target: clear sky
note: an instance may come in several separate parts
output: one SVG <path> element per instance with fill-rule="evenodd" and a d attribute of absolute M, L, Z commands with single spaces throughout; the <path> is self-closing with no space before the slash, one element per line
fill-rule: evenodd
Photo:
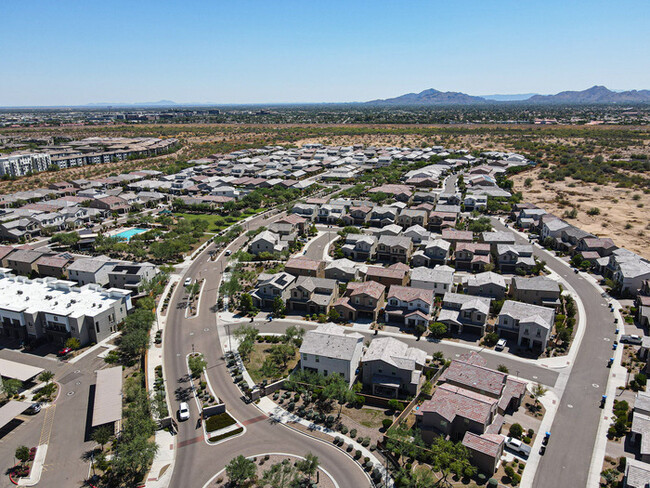
<path fill-rule="evenodd" d="M 144 102 L 165 99 L 181 103 L 252 103 L 365 101 L 433 88 L 479 95 L 499 93 L 549 93 L 601 84 L 613 89 L 650 89 L 650 0 L 522 0 L 512 1 L 490 0 L 401 1 L 363 0 L 212 0 L 208 1 L 128 0 L 0 0 L 0 106 L 33 105 L 70 105 L 97 102 Z"/>

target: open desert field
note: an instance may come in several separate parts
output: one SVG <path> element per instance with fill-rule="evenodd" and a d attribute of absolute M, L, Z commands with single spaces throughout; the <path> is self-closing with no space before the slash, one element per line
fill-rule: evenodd
<path fill-rule="evenodd" d="M 650 259 L 650 220 L 647 215 L 650 208 L 650 195 L 642 191 L 617 187 L 613 184 L 599 185 L 569 179 L 565 181 L 547 182 L 538 177 L 540 170 L 536 169 L 516 175 L 513 179 L 516 190 L 523 193 L 524 201 L 531 202 L 560 217 L 575 207 L 578 215 L 574 218 L 564 218 L 569 222 L 597 236 L 612 238 L 617 245 L 631 250 Z M 599 208 L 599 215 L 588 215 L 589 210 Z M 531 186 L 527 187 L 524 182 L 528 177 L 533 179 Z"/>

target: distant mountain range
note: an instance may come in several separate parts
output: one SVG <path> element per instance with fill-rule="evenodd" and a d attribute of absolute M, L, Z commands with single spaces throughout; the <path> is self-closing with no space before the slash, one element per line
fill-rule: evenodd
<path fill-rule="evenodd" d="M 365 104 L 374 105 L 388 105 L 392 106 L 407 105 L 462 105 L 481 104 L 505 102 L 539 104 L 591 104 L 650 103 L 650 90 L 612 91 L 603 86 L 594 86 L 582 91 L 564 91 L 554 95 L 525 94 L 517 95 L 501 95 L 473 96 L 458 92 L 442 92 L 434 89 L 430 89 L 417 93 L 411 93 L 392 98 L 369 101 Z"/>

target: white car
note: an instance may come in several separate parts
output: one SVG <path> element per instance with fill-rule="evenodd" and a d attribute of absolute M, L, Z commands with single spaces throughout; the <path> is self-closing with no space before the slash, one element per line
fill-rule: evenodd
<path fill-rule="evenodd" d="M 184 283 L 184 286 L 190 286 L 192 283 L 192 278 L 187 278 Z"/>
<path fill-rule="evenodd" d="M 225 256 L 230 256 L 232 253 L 232 251 L 230 250 L 226 250 L 225 252 Z"/>
<path fill-rule="evenodd" d="M 510 437 L 506 437 L 505 445 L 512 450 L 524 456 L 529 456 L 531 451 L 531 447 L 525 444 L 521 441 L 517 439 Z"/>
<path fill-rule="evenodd" d="M 180 402 L 178 414 L 179 420 L 184 421 L 189 419 L 190 417 L 189 405 L 185 402 L 182 402 L 181 404 Z"/>
<path fill-rule="evenodd" d="M 500 351 L 504 349 L 507 343 L 508 342 L 504 339 L 499 339 L 495 347 L 495 350 Z"/>

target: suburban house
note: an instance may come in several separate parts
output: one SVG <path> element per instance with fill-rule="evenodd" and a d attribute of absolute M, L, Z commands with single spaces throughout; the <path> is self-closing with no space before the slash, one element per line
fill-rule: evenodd
<path fill-rule="evenodd" d="M 486 243 L 465 242 L 461 242 L 456 245 L 455 256 L 455 263 L 456 269 L 477 272 L 483 271 L 486 265 L 491 263 L 490 245 Z"/>
<path fill-rule="evenodd" d="M 419 250 L 413 253 L 411 263 L 414 266 L 425 266 L 432 267 L 439 264 L 446 264 L 448 259 L 451 246 L 450 242 L 440 239 L 428 240 L 424 245 L 424 250 Z"/>
<path fill-rule="evenodd" d="M 45 255 L 45 253 L 40 251 L 25 249 L 15 249 L 6 259 L 7 267 L 14 271 L 16 273 L 22 275 L 29 276 L 33 273 L 38 273 L 38 269 L 36 263 L 39 259 Z"/>
<path fill-rule="evenodd" d="M 623 488 L 648 488 L 649 484 L 648 481 L 650 478 L 650 464 L 632 458 L 626 457 L 625 472 L 623 480 Z"/>
<path fill-rule="evenodd" d="M 576 252 L 582 253 L 587 252 L 597 252 L 600 257 L 609 256 L 618 248 L 610 238 L 584 237 L 578 241 L 576 248 Z"/>
<path fill-rule="evenodd" d="M 328 263 L 325 268 L 325 278 L 332 279 L 342 282 L 354 281 L 359 279 L 360 271 L 357 263 L 345 258 L 334 260 Z"/>
<path fill-rule="evenodd" d="M 485 332 L 486 323 L 489 314 L 490 302 L 489 298 L 449 292 L 444 294 L 443 301 L 443 307 L 440 311 L 436 321 L 446 324 L 450 329 L 454 329 L 460 334 L 467 330 L 473 333 L 478 333 L 481 337 Z"/>
<path fill-rule="evenodd" d="M 406 286 L 409 281 L 409 277 L 410 267 L 401 263 L 396 263 L 388 267 L 376 266 L 367 266 L 365 273 L 365 281 L 375 281 L 388 287 L 392 285 L 397 285 Z"/>
<path fill-rule="evenodd" d="M 510 293 L 513 299 L 518 301 L 541 306 L 552 307 L 558 310 L 561 304 L 560 297 L 561 291 L 558 282 L 550 278 L 543 276 L 530 277 L 532 278 L 517 277 L 513 277 L 510 287 Z"/>
<path fill-rule="evenodd" d="M 23 240 L 28 240 L 39 234 L 41 230 L 41 226 L 39 222 L 31 217 L 24 217 L 13 220 L 7 221 L 0 224 L 0 238 L 14 242 L 17 242 Z"/>
<path fill-rule="evenodd" d="M 345 225 L 363 226 L 367 221 L 368 223 L 373 208 L 369 206 L 361 205 L 363 206 L 351 206 L 348 211 L 342 218 Z"/>
<path fill-rule="evenodd" d="M 462 440 L 462 445 L 468 449 L 471 464 L 477 467 L 479 471 L 490 475 L 494 473 L 498 468 L 500 460 L 503 454 L 505 443 L 505 437 L 500 434 L 487 433 L 480 435 L 467 431 Z"/>
<path fill-rule="evenodd" d="M 290 286 L 296 279 L 294 276 L 286 272 L 281 272 L 272 274 L 264 273 L 260 274 L 257 281 L 256 288 L 251 295 L 252 297 L 254 306 L 260 309 L 271 309 L 275 300 L 279 297 L 285 305 L 290 295 Z"/>
<path fill-rule="evenodd" d="M 411 272 L 411 286 L 417 288 L 433 290 L 436 295 L 443 295 L 452 290 L 453 286 L 455 270 L 449 266 L 443 265 L 439 265 L 434 268 L 420 267 L 413 268 Z"/>
<path fill-rule="evenodd" d="M 483 232 L 480 239 L 482 242 L 490 245 L 490 252 L 496 252 L 497 245 L 504 244 L 515 245 L 515 236 L 511 232 L 501 231 L 492 231 L 490 232 Z"/>
<path fill-rule="evenodd" d="M 295 213 L 292 213 L 275 221 L 271 226 L 269 226 L 272 231 L 271 227 L 275 224 L 286 224 L 291 225 L 292 229 L 291 233 L 297 232 L 299 234 L 303 234 L 307 232 L 307 228 L 309 220 Z"/>
<path fill-rule="evenodd" d="M 35 263 L 38 274 L 41 277 L 52 277 L 61 279 L 67 276 L 67 266 L 72 262 L 72 258 L 65 254 L 60 254 L 53 256 L 41 256 Z"/>
<path fill-rule="evenodd" d="M 469 277 L 463 278 L 463 286 L 467 294 L 477 296 L 487 297 L 499 300 L 503 299 L 505 296 L 507 288 L 505 281 L 502 275 L 490 271 L 467 276 Z"/>
<path fill-rule="evenodd" d="M 316 278 L 305 276 L 299 276 L 297 280 L 290 287 L 290 296 L 288 302 L 288 309 L 293 312 L 301 312 L 309 314 L 327 314 L 334 302 L 338 297 L 339 288 L 336 280 L 321 278 Z"/>
<path fill-rule="evenodd" d="M 323 324 L 312 330 L 306 332 L 300 349 L 300 366 L 302 370 L 317 372 L 325 376 L 332 374 L 339 374 L 351 385 L 355 381 L 359 365 L 363 352 L 363 336 L 358 333 L 344 334 L 344 328 L 333 324 Z"/>
<path fill-rule="evenodd" d="M 108 271 L 108 285 L 112 288 L 118 288 L 137 291 L 140 285 L 151 280 L 157 275 L 159 271 L 158 267 L 151 263 L 127 263 L 123 264 L 116 264 L 112 269 Z"/>
<path fill-rule="evenodd" d="M 254 237 L 251 241 L 248 248 L 248 252 L 255 255 L 258 255 L 262 253 L 268 253 L 272 254 L 276 253 L 280 253 L 288 249 L 288 241 L 282 240 L 280 235 L 266 229 Z"/>
<path fill-rule="evenodd" d="M 99 209 L 105 211 L 109 213 L 115 213 L 122 214 L 126 213 L 130 210 L 131 206 L 127 201 L 117 196 L 106 196 L 106 197 L 95 199 L 90 202 L 90 207 Z"/>
<path fill-rule="evenodd" d="M 411 209 L 407 208 L 407 209 L 402 210 L 396 219 L 396 224 L 400 226 L 405 229 L 412 226 L 418 225 L 426 229 L 428 222 L 428 217 L 427 212 L 423 210 L 419 210 Z"/>
<path fill-rule="evenodd" d="M 643 282 L 650 279 L 650 262 L 646 259 L 628 250 L 620 248 L 616 250 L 609 256 L 609 260 L 605 272 L 615 281 L 619 284 L 622 293 L 636 295 L 637 291 L 642 288 Z"/>
<path fill-rule="evenodd" d="M 322 204 L 318 210 L 318 222 L 328 224 L 336 224 L 341 221 L 346 212 L 344 205 L 334 204 Z"/>
<path fill-rule="evenodd" d="M 385 322 L 392 322 L 403 323 L 408 326 L 423 325 L 428 326 L 432 319 L 431 315 L 433 310 L 434 300 L 434 294 L 433 290 L 424 289 L 392 285 L 387 295 L 387 305 L 385 308 Z"/>
<path fill-rule="evenodd" d="M 518 346 L 524 346 L 532 349 L 545 350 L 549 336 L 554 324 L 555 314 L 555 309 L 509 300 L 505 300 L 498 318 L 497 331 L 500 337 L 505 337 L 516 338 Z"/>
<path fill-rule="evenodd" d="M 469 243 L 473 242 L 473 234 L 471 231 L 467 231 L 457 230 L 452 228 L 442 229 L 442 239 L 451 243 L 452 247 L 455 249 L 459 243 Z"/>
<path fill-rule="evenodd" d="M 631 438 L 632 444 L 638 447 L 641 461 L 645 463 L 650 463 L 650 393 L 639 391 L 636 395 L 633 412 L 631 431 Z M 646 480 L 650 482 L 650 477 Z"/>
<path fill-rule="evenodd" d="M 300 203 L 296 203 L 292 209 L 292 214 L 296 214 L 310 222 L 313 222 L 317 215 L 318 210 L 318 206 L 313 204 Z"/>
<path fill-rule="evenodd" d="M 325 262 L 316 260 L 309 259 L 303 256 L 294 258 L 290 258 L 285 265 L 285 271 L 295 276 L 299 276 L 323 278 L 324 276 Z"/>
<path fill-rule="evenodd" d="M 107 285 L 109 281 L 108 272 L 118 263 L 105 256 L 98 256 L 98 257 L 78 259 L 68 266 L 68 278 L 75 281 L 81 285 L 95 283 L 103 286 Z"/>
<path fill-rule="evenodd" d="M 341 248 L 345 257 L 360 261 L 366 261 L 375 257 L 377 246 L 377 237 L 364 234 L 347 234 L 345 243 Z"/>
<path fill-rule="evenodd" d="M 356 321 L 357 319 L 366 318 L 376 321 L 380 310 L 385 306 L 385 295 L 386 287 L 382 284 L 375 281 L 367 281 L 362 283 L 358 282 L 349 282 L 343 296 L 334 303 L 334 307 L 341 317 L 348 321 Z"/>
<path fill-rule="evenodd" d="M 393 398 L 415 396 L 419 393 L 422 371 L 426 363 L 427 353 L 422 350 L 412 347 L 392 337 L 381 337 L 373 340 L 365 353 L 361 362 L 363 386 L 370 388 L 373 395 L 383 396 Z"/>
<path fill-rule="evenodd" d="M 398 236 L 380 236 L 377 247 L 377 258 L 379 261 L 408 263 L 411 257 L 413 250 L 413 243 L 410 238 Z"/>
<path fill-rule="evenodd" d="M 378 227 L 383 227 L 387 225 L 394 224 L 398 213 L 398 209 L 396 207 L 378 206 L 373 208 L 371 212 L 369 221 L 371 225 Z"/>
<path fill-rule="evenodd" d="M 429 230 L 439 233 L 446 229 L 455 227 L 458 216 L 457 212 L 453 212 L 434 211 L 429 213 Z"/>
<path fill-rule="evenodd" d="M 414 244 L 420 244 L 423 242 L 427 242 L 430 238 L 430 232 L 423 227 L 417 224 L 416 224 L 406 229 L 400 234 L 411 239 Z"/>
<path fill-rule="evenodd" d="M 536 264 L 533 255 L 533 246 L 525 244 L 519 245 L 501 245 L 497 245 L 497 261 L 499 269 L 503 272 L 513 272 L 520 269 L 527 273 L 532 270 Z"/>

